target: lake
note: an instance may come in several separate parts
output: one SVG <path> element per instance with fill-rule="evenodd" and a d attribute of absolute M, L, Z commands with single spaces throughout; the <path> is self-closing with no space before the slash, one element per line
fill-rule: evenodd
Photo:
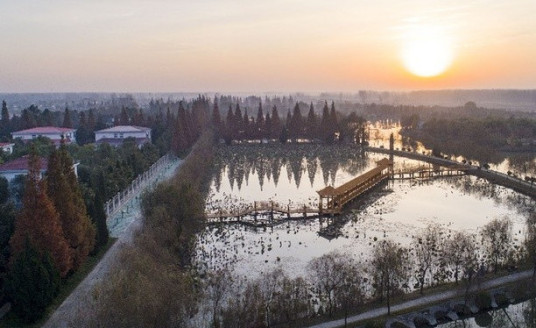
<path fill-rule="evenodd" d="M 514 242 L 519 245 L 524 237 L 527 214 L 535 205 L 530 199 L 510 190 L 471 176 L 426 180 L 407 180 L 391 181 L 354 203 L 343 215 L 332 218 L 312 218 L 304 220 L 292 220 L 270 227 L 255 228 L 239 224 L 208 225 L 198 237 L 194 262 L 201 271 L 225 268 L 232 270 L 237 276 L 252 279 L 279 266 L 290 276 L 306 275 L 306 265 L 312 259 L 333 251 L 341 252 L 360 260 L 366 267 L 374 244 L 388 237 L 407 247 L 415 235 L 429 224 L 439 224 L 445 236 L 454 231 L 461 230 L 475 234 L 475 243 L 479 244 L 478 230 L 493 218 L 509 218 L 513 224 Z M 345 145 L 328 146 L 310 144 L 284 145 L 249 145 L 219 146 L 210 193 L 206 205 L 207 212 L 234 209 L 247 206 L 256 201 L 271 201 L 294 206 L 318 206 L 317 191 L 329 185 L 337 186 L 363 173 L 375 166 L 375 161 L 382 159 L 385 155 L 361 152 L 359 146 Z M 427 165 L 417 161 L 395 157 L 395 170 Z M 333 225 L 338 232 L 336 239 L 332 234 L 326 238 L 324 232 Z"/>

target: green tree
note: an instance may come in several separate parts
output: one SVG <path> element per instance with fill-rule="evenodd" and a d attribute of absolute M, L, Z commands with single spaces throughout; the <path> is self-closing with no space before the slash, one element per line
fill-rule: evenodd
<path fill-rule="evenodd" d="M 96 229 L 95 242 L 95 247 L 93 252 L 95 253 L 108 243 L 109 235 L 108 228 L 106 222 L 106 215 L 103 202 L 99 192 L 97 192 L 94 196 L 93 200 L 91 204 L 88 208 L 88 212 L 94 225 Z"/>
<path fill-rule="evenodd" d="M 216 138 L 220 139 L 219 138 L 222 134 L 222 123 L 221 116 L 219 110 L 218 104 L 216 99 L 215 99 L 212 113 L 212 117 L 211 121 L 213 129 L 214 129 Z"/>
<path fill-rule="evenodd" d="M 129 117 L 127 111 L 125 107 L 122 107 L 119 119 L 119 125 L 128 125 L 129 123 Z"/>
<path fill-rule="evenodd" d="M 320 127 L 320 133 L 321 135 L 323 140 L 328 143 L 332 143 L 333 141 L 333 134 L 334 132 L 332 128 L 331 123 L 329 109 L 328 105 L 326 100 L 324 105 Z"/>
<path fill-rule="evenodd" d="M 296 103 L 294 108 L 293 113 L 290 119 L 290 122 L 287 122 L 290 137 L 295 140 L 304 136 L 304 124 L 303 119 L 300 108 L 298 103 Z"/>
<path fill-rule="evenodd" d="M 281 134 L 282 130 L 282 124 L 279 116 L 278 111 L 276 106 L 273 106 L 271 120 L 272 121 L 271 125 L 272 135 L 271 133 L 271 138 L 279 138 Z"/>
<path fill-rule="evenodd" d="M 0 136 L 9 136 L 9 129 L 10 121 L 9 114 L 6 102 L 4 99 L 2 102 L 2 106 L 0 122 Z"/>
<path fill-rule="evenodd" d="M 263 111 L 262 107 L 262 103 L 259 103 L 259 106 L 256 121 L 256 125 L 254 138 L 256 138 L 261 139 L 266 137 L 265 131 L 265 123 Z"/>
<path fill-rule="evenodd" d="M 62 127 L 67 128 L 72 128 L 73 126 L 73 125 L 70 112 L 68 108 L 65 108 L 64 116 L 63 120 Z"/>
<path fill-rule="evenodd" d="M 57 295 L 60 284 L 60 276 L 48 252 L 39 252 L 38 247 L 31 244 L 30 239 L 26 239 L 23 250 L 15 256 L 12 267 L 6 282 L 6 290 L 12 302 L 13 310 L 19 318 L 28 323 L 34 322 L 42 316 L 46 308 Z"/>
<path fill-rule="evenodd" d="M 73 163 L 71 158 L 67 151 L 65 144 L 62 144 L 59 150 L 55 151 L 50 155 L 48 163 L 47 179 L 48 193 L 58 212 L 64 236 L 68 243 L 73 257 L 73 269 L 76 271 L 85 260 L 94 247 L 95 239 L 95 230 L 87 214 L 87 211 L 73 167 Z"/>
<path fill-rule="evenodd" d="M 2 291 L 0 297 L 0 303 L 3 299 L 4 290 L 3 289 L 4 283 L 8 269 L 8 263 L 10 256 L 11 252 L 10 248 L 9 241 L 13 234 L 14 230 L 14 224 L 16 215 L 15 208 L 12 202 L 5 203 L 1 203 L 0 206 L 0 290 Z"/>
<path fill-rule="evenodd" d="M 313 104 L 311 102 L 309 112 L 307 117 L 306 128 L 306 134 L 307 138 L 312 139 L 317 137 L 317 128 L 318 130 L 317 123 L 317 118 L 315 113 L 314 110 Z"/>

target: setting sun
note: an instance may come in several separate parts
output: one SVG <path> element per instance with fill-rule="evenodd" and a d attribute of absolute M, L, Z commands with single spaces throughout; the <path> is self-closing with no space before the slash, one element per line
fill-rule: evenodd
<path fill-rule="evenodd" d="M 453 57 L 452 45 L 448 38 L 437 28 L 426 26 L 413 26 L 413 28 L 406 34 L 401 54 L 404 67 L 411 73 L 417 76 L 424 77 L 431 77 L 439 75 L 446 71 L 452 63 Z"/>

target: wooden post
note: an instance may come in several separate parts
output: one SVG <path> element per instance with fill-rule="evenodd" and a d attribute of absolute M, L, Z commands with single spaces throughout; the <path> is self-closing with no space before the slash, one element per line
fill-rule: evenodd
<path fill-rule="evenodd" d="M 289 220 L 290 218 L 290 201 L 289 204 L 287 206 L 287 216 Z"/>

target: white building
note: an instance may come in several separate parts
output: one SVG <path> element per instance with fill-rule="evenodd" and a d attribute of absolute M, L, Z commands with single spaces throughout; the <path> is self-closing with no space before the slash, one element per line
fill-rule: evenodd
<path fill-rule="evenodd" d="M 10 154 L 12 154 L 14 145 L 13 143 L 0 143 L 0 150 L 1 148 L 3 152 Z"/>
<path fill-rule="evenodd" d="M 146 127 L 132 126 L 116 126 L 111 128 L 95 131 L 95 140 L 97 144 L 108 143 L 113 146 L 117 146 L 121 145 L 126 138 L 134 138 L 138 147 L 141 147 L 143 144 L 151 142 L 151 129 Z"/>
<path fill-rule="evenodd" d="M 52 140 L 56 145 L 56 146 L 60 145 L 62 136 L 66 144 L 76 143 L 75 134 L 76 130 L 71 128 L 65 128 L 49 126 L 44 127 L 38 127 L 30 129 L 13 132 L 12 135 L 13 139 L 19 138 L 25 142 L 35 139 L 39 137 L 46 137 Z"/>

